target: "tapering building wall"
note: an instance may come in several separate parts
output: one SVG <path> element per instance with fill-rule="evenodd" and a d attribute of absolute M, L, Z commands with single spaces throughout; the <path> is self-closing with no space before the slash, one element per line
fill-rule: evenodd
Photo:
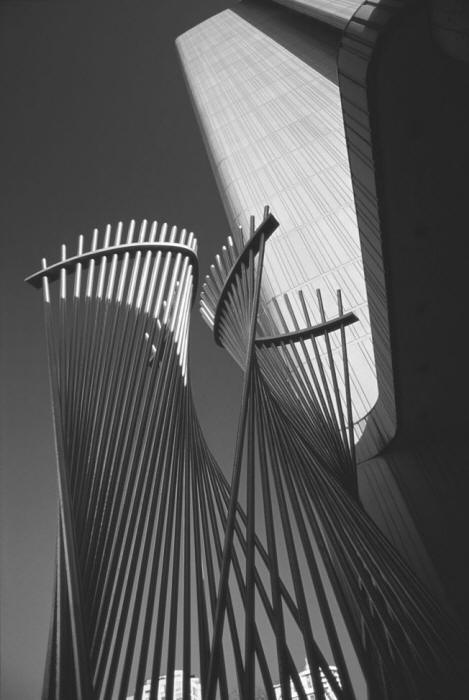
<path fill-rule="evenodd" d="M 247 231 L 248 215 L 261 211 L 268 202 L 281 224 L 266 254 L 264 299 L 270 311 L 275 313 L 274 298 L 283 309 L 282 294 L 302 287 L 310 298 L 321 288 L 327 309 L 335 308 L 336 289 L 342 288 L 345 304 L 356 312 L 360 320 L 351 332 L 350 358 L 354 411 L 359 436 L 378 395 L 362 262 L 337 80 L 336 62 L 339 34 L 332 28 L 303 17 L 299 19 L 287 10 L 271 3 L 243 3 L 204 22 L 177 39 L 177 46 L 185 75 L 229 220 L 233 227 L 240 225 Z M 380 415 L 380 435 L 389 437 L 393 435 L 394 419 L 392 409 Z"/>

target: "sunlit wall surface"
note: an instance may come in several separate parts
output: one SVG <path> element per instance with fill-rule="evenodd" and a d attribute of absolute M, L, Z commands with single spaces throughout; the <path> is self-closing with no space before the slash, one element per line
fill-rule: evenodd
<path fill-rule="evenodd" d="M 357 9 L 362 4 L 363 0 L 272 0 L 275 2 L 285 6 L 290 7 L 296 11 L 326 22 L 338 28 L 343 28 Z"/>
<path fill-rule="evenodd" d="M 308 37 L 308 58 L 302 60 L 277 39 L 274 17 L 269 19 L 269 4 L 259 6 L 241 3 L 242 17 L 235 9 L 225 11 L 188 31 L 176 41 L 179 54 L 229 220 L 233 227 L 242 225 L 246 236 L 249 230 L 249 214 L 260 216 L 264 205 L 268 204 L 281 225 L 267 246 L 264 298 L 274 314 L 274 296 L 284 310 L 282 293 L 303 289 L 312 309 L 316 309 L 316 288 L 322 291 L 328 316 L 337 315 L 336 290 L 341 288 L 346 309 L 355 311 L 360 320 L 349 331 L 349 353 L 355 420 L 365 416 L 377 400 L 377 390 L 363 270 L 336 75 L 336 53 L 339 33 L 314 22 L 314 36 Z M 258 22 L 263 17 L 266 21 L 265 26 Z M 295 309 L 302 319 L 298 303 Z"/>

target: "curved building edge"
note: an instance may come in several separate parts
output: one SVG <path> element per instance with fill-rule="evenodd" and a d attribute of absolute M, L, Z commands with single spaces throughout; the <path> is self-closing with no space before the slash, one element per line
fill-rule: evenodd
<path fill-rule="evenodd" d="M 463 562 L 468 558 L 465 495 L 469 487 L 463 435 L 468 422 L 467 391 L 469 384 L 467 360 L 468 343 L 456 331 L 460 323 L 467 255 L 465 187 L 469 142 L 467 133 L 469 73 L 461 47 L 464 21 L 450 40 L 447 32 L 443 43 L 437 21 L 442 2 L 367 0 L 354 15 L 343 33 L 338 57 L 339 81 L 367 286 L 380 398 L 372 413 L 377 416 L 394 402 L 397 422 L 395 437 L 374 457 L 363 460 L 360 468 L 362 499 L 392 539 L 399 538 L 409 560 L 417 555 L 421 563 L 413 565 L 455 610 L 464 625 L 468 626 L 469 608 L 465 594 L 469 581 Z M 375 420 L 369 421 L 362 441 L 374 440 Z M 405 525 L 404 510 L 411 514 L 412 523 Z M 398 489 L 385 486 L 391 479 Z"/>

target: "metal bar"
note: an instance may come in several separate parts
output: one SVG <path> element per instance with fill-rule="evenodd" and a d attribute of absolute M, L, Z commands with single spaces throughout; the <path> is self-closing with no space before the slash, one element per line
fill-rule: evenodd
<path fill-rule="evenodd" d="M 178 471 L 178 480 L 176 494 L 175 528 L 173 544 L 173 559 L 171 595 L 169 621 L 169 632 L 167 646 L 168 650 L 167 655 L 166 686 L 165 692 L 168 698 L 173 697 L 175 660 L 177 633 L 178 605 L 179 578 L 181 546 L 183 499 L 184 475 L 186 464 L 185 453 L 185 449 L 188 431 L 187 427 L 188 413 L 188 406 L 187 401 L 183 404 L 182 429 L 182 434 L 178 440 L 179 458 L 177 461 Z"/>
<path fill-rule="evenodd" d="M 59 262 L 38 271 L 23 280 L 40 290 L 42 277 L 47 276 L 50 281 L 54 281 L 58 278 L 61 269 L 65 269 L 67 273 L 75 271 L 75 267 L 78 263 L 81 264 L 83 269 L 87 268 L 91 260 L 96 260 L 103 256 L 117 255 L 119 258 L 128 253 L 133 257 L 137 252 L 154 251 L 181 253 L 190 257 L 195 273 L 197 280 L 198 261 L 196 252 L 191 248 L 183 244 L 162 242 L 143 242 L 139 243 L 135 242 L 88 251 Z M 197 283 L 194 286 L 195 293 L 197 289 Z"/>
<path fill-rule="evenodd" d="M 247 500 L 246 557 L 246 591 L 245 614 L 245 660 L 244 664 L 245 680 L 245 698 L 253 698 L 255 685 L 254 629 L 255 613 L 255 578 L 254 574 L 255 566 L 255 495 L 256 491 L 255 476 L 254 434 L 255 426 L 256 405 L 253 396 L 248 406 L 247 429 L 247 480 L 246 484 Z"/>
<path fill-rule="evenodd" d="M 200 529 L 200 509 L 198 487 L 198 483 L 196 474 L 199 470 L 198 458 L 196 452 L 191 450 L 192 467 L 191 472 L 191 482 L 193 505 L 194 558 L 195 573 L 196 579 L 197 611 L 199 650 L 200 680 L 203 689 L 206 684 L 206 680 L 208 669 L 208 661 L 210 650 L 206 601 L 202 567 L 202 547 Z M 191 432 L 191 444 L 195 443 L 196 420 L 194 416 L 190 422 Z"/>
<path fill-rule="evenodd" d="M 298 342 L 300 339 L 305 340 L 311 337 L 321 337 L 327 332 L 332 332 L 358 321 L 358 318 L 352 311 L 334 318 L 326 322 L 288 333 L 272 336 L 256 338 L 255 342 L 257 347 L 264 347 L 276 346 Z"/>
<path fill-rule="evenodd" d="M 183 700 L 190 700 L 191 647 L 192 616 L 191 595 L 191 473 L 194 467 L 192 460 L 192 426 L 193 416 L 190 408 L 190 397 L 188 397 L 188 414 L 186 428 L 186 447 L 184 455 L 185 459 L 184 470 L 184 528 L 183 599 L 183 668 L 183 681 L 182 688 Z"/>

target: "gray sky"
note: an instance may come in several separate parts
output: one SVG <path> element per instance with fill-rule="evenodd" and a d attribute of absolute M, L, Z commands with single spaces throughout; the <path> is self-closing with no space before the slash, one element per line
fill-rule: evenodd
<path fill-rule="evenodd" d="M 3 700 L 37 700 L 40 694 L 51 605 L 56 517 L 56 477 L 52 438 L 40 293 L 23 283 L 24 277 L 38 269 L 43 255 L 52 262 L 58 259 L 60 243 L 75 245 L 79 234 L 89 235 L 93 228 L 146 217 L 192 229 L 199 240 L 200 272 L 204 274 L 227 233 L 227 225 L 183 81 L 174 46 L 176 35 L 232 3 L 221 0 L 159 0 L 132 2 L 0 2 L 1 170 L 1 332 L 2 602 L 2 684 L 0 694 Z M 215 343 L 195 312 L 192 329 L 192 364 L 195 401 L 210 446 L 221 462 L 230 463 L 241 375 Z"/>

